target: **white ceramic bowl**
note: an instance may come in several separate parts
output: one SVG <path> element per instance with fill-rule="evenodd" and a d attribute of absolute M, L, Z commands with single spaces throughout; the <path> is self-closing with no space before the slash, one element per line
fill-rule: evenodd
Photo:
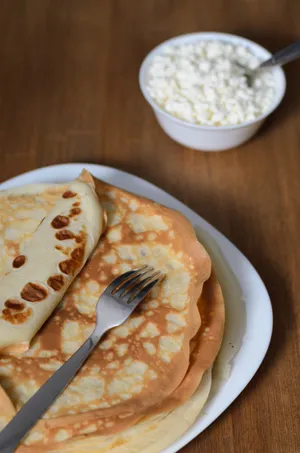
<path fill-rule="evenodd" d="M 151 106 L 159 123 L 168 136 L 184 146 L 203 151 L 220 151 L 236 147 L 250 139 L 257 131 L 263 123 L 266 118 L 274 111 L 281 101 L 285 93 L 286 85 L 286 80 L 283 70 L 279 67 L 273 67 L 273 73 L 277 87 L 276 92 L 272 106 L 267 112 L 253 120 L 238 125 L 220 126 L 205 126 L 193 124 L 177 118 L 163 110 L 150 96 L 147 90 L 148 72 L 154 55 L 160 54 L 165 46 L 184 44 L 197 42 L 201 40 L 218 40 L 247 47 L 257 56 L 263 59 L 268 59 L 271 55 L 269 51 L 257 44 L 245 38 L 225 33 L 206 32 L 204 33 L 196 33 L 179 36 L 164 42 L 151 51 L 144 60 L 141 66 L 139 76 L 139 81 L 141 90 L 145 98 Z"/>

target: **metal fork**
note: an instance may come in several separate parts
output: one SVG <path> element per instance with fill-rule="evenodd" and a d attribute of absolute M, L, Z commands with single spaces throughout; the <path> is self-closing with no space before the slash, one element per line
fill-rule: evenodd
<path fill-rule="evenodd" d="M 128 271 L 114 280 L 105 290 L 98 301 L 96 308 L 96 325 L 93 332 L 85 342 L 68 360 L 65 364 L 60 367 L 32 397 L 0 433 L 0 453 L 10 453 L 14 452 L 18 445 L 28 432 L 42 416 L 73 378 L 82 366 L 90 354 L 95 348 L 106 331 L 123 323 L 151 290 L 158 283 L 163 279 L 164 274 L 148 266 L 145 266 L 139 269 Z"/>
<path fill-rule="evenodd" d="M 271 57 L 264 61 L 257 67 L 255 69 L 251 69 L 247 68 L 239 63 L 236 64 L 244 70 L 244 75 L 246 78 L 248 86 L 252 87 L 256 76 L 259 71 L 266 68 L 276 66 L 276 65 L 281 66 L 297 59 L 300 57 L 300 40 L 298 40 L 286 47 L 273 54 Z"/>

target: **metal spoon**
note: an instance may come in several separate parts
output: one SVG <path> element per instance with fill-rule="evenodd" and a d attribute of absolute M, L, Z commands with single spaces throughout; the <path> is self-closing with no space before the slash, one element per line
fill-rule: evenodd
<path fill-rule="evenodd" d="M 271 67 L 278 65 L 281 66 L 287 63 L 295 60 L 300 57 L 300 40 L 298 40 L 281 50 L 272 55 L 269 59 L 262 62 L 259 66 L 252 70 L 243 66 L 239 64 L 243 69 L 245 73 L 245 78 L 246 76 L 248 87 L 252 87 L 256 76 L 258 71 L 266 68 Z"/>

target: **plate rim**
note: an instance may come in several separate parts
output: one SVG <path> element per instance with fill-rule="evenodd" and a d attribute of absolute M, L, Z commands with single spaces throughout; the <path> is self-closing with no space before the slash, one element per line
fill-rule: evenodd
<path fill-rule="evenodd" d="M 256 364 L 252 366 L 251 371 L 243 380 L 243 384 L 237 387 L 233 398 L 230 397 L 221 410 L 217 410 L 214 415 L 209 417 L 204 423 L 196 420 L 187 432 L 160 453 L 175 453 L 177 452 L 200 434 L 224 412 L 236 399 L 249 383 L 255 375 L 264 359 L 269 347 L 272 335 L 273 325 L 273 314 L 271 302 L 267 289 L 257 271 L 247 258 L 227 237 L 208 222 L 199 214 L 191 209 L 185 204 L 164 190 L 142 178 L 122 170 L 117 169 L 113 167 L 97 164 L 79 163 L 65 163 L 63 164 L 51 165 L 38 168 L 18 175 L 0 183 L 0 191 L 27 184 L 45 183 L 45 174 L 57 170 L 63 172 L 77 171 L 76 175 L 79 175 L 83 167 L 92 172 L 108 172 L 108 183 L 111 174 L 115 173 L 146 187 L 155 193 L 169 199 L 171 203 L 166 203 L 166 205 L 181 212 L 193 223 L 192 217 L 196 217 L 202 227 L 209 236 L 211 236 L 218 246 L 222 244 L 230 249 L 242 258 L 247 268 L 251 271 L 264 295 L 265 307 L 265 313 L 267 313 L 268 319 L 267 327 L 268 331 L 264 338 L 264 344 L 256 358 Z M 125 190 L 130 190 L 122 185 L 122 179 L 120 178 L 117 185 Z M 236 275 L 225 256 L 228 265 L 234 274 Z M 24 179 L 32 179 L 35 181 L 23 182 Z M 41 179 L 34 179 L 41 174 Z"/>

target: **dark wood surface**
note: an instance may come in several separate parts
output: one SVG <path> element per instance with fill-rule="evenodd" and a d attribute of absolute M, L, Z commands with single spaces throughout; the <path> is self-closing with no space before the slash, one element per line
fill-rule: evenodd
<path fill-rule="evenodd" d="M 300 60 L 286 67 L 288 87 L 284 102 L 255 139 L 238 149 L 223 153 L 203 153 L 185 149 L 168 138 L 159 127 L 139 90 L 138 71 L 143 57 L 158 43 L 177 34 L 199 31 L 225 31 L 243 35 L 275 50 L 300 37 L 300 2 L 296 0 L 184 0 L 94 0 L 0 0 L 0 177 L 3 181 L 20 173 L 46 165 L 70 162 L 89 162 L 109 165 L 138 175 L 156 184 L 187 204 L 213 224 L 235 243 L 257 268 L 270 292 L 274 311 L 274 333 L 269 352 L 260 370 L 242 394 L 220 418 L 195 440 L 183 449 L 183 453 L 300 453 L 300 296 Z"/>

